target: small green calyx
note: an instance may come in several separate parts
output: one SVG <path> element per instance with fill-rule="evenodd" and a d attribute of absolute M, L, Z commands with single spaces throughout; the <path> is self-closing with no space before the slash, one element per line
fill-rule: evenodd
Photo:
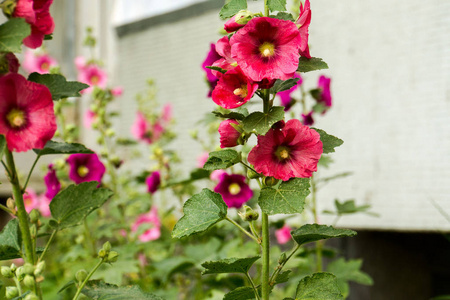
<path fill-rule="evenodd" d="M 235 22 L 238 24 L 244 25 L 248 23 L 253 17 L 253 15 L 250 11 L 246 10 L 242 10 L 238 12 L 234 17 Z"/>
<path fill-rule="evenodd" d="M 0 4 L 0 8 L 2 9 L 4 14 L 9 18 L 13 16 L 12 15 L 15 9 L 17 2 L 17 0 L 5 0 Z"/>

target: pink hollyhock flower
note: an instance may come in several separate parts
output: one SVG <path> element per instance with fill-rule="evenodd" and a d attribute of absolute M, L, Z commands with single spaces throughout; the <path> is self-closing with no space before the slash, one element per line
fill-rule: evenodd
<path fill-rule="evenodd" d="M 319 77 L 318 83 L 318 87 L 320 90 L 320 94 L 318 99 L 317 100 L 318 102 L 323 104 L 327 107 L 331 107 L 332 105 L 332 101 L 331 92 L 330 88 L 331 78 L 322 75 L 322 76 Z"/>
<path fill-rule="evenodd" d="M 294 78 L 299 78 L 299 80 L 296 85 L 295 85 L 291 88 L 288 90 L 277 93 L 278 96 L 280 97 L 281 103 L 285 108 L 285 111 L 288 111 L 291 107 L 292 98 L 291 95 L 293 92 L 297 90 L 302 83 L 303 80 L 301 76 L 297 73 L 295 73 Z"/>
<path fill-rule="evenodd" d="M 224 24 L 224 28 L 226 32 L 230 33 L 235 31 L 245 26 L 252 17 L 252 13 L 246 10 L 240 10 L 236 15 L 232 17 Z"/>
<path fill-rule="evenodd" d="M 136 119 L 131 129 L 132 134 L 136 139 L 141 140 L 149 144 L 150 144 L 158 140 L 161 136 L 164 130 L 160 123 L 157 122 L 153 125 L 148 122 L 145 117 L 141 112 L 137 112 Z"/>
<path fill-rule="evenodd" d="M 163 107 L 162 112 L 162 121 L 166 124 L 170 123 L 172 119 L 172 105 L 170 103 L 166 103 Z"/>
<path fill-rule="evenodd" d="M 50 207 L 49 207 L 51 200 L 44 195 L 40 195 L 38 198 L 39 200 L 39 204 L 38 209 L 43 217 L 49 217 L 51 214 Z"/>
<path fill-rule="evenodd" d="M 23 18 L 31 25 L 31 34 L 22 41 L 28 47 L 34 49 L 39 47 L 42 45 L 45 35 L 48 35 L 52 33 L 54 29 L 54 22 L 52 17 L 49 11 L 50 6 L 54 0 L 18 0 L 14 11 L 12 17 Z"/>
<path fill-rule="evenodd" d="M 245 181 L 246 177 L 241 175 L 234 174 L 230 175 L 226 173 L 223 173 L 217 186 L 215 187 L 214 192 L 221 194 L 224 201 L 228 207 L 240 208 L 243 204 L 252 198 L 253 192 L 250 188 Z"/>
<path fill-rule="evenodd" d="M 232 57 L 231 52 L 231 47 L 230 42 L 228 36 L 223 37 L 217 41 L 216 46 L 216 50 L 219 55 L 220 55 L 220 59 L 216 60 L 213 64 L 213 66 L 219 67 L 225 70 L 230 70 L 236 67 L 238 65 L 237 64 L 236 60 Z M 212 74 L 219 78 L 222 76 L 222 73 L 217 71 L 212 70 Z"/>
<path fill-rule="evenodd" d="M 239 131 L 234 128 L 231 124 L 240 125 L 238 124 L 240 123 L 235 120 L 229 119 L 221 122 L 219 126 L 218 130 L 220 137 L 220 147 L 223 148 L 229 147 L 233 147 L 238 145 L 238 139 L 240 138 L 241 134 Z"/>
<path fill-rule="evenodd" d="M 79 153 L 77 154 L 73 154 L 68 157 L 67 162 L 70 168 L 69 173 L 69 178 L 77 184 L 84 182 L 95 181 L 99 182 L 99 185 L 106 170 L 103 164 L 95 153 L 89 154 L 83 154 Z"/>
<path fill-rule="evenodd" d="M 213 74 L 211 69 L 205 68 L 208 66 L 212 66 L 214 62 L 221 58 L 221 56 L 217 53 L 215 44 L 211 43 L 210 46 L 210 50 L 202 64 L 202 67 L 206 74 L 206 77 L 209 82 L 217 81 L 217 77 Z"/>
<path fill-rule="evenodd" d="M 42 149 L 45 145 L 53 136 L 57 128 L 53 105 L 52 95 L 47 87 L 43 85 L 28 81 L 20 74 L 10 73 L 0 78 L 0 134 L 5 135 L 9 151 L 23 152 L 35 148 Z"/>
<path fill-rule="evenodd" d="M 8 73 L 17 73 L 19 68 L 20 64 L 16 56 L 11 52 L 7 52 L 9 53 L 4 53 L 0 54 L 0 77 Z"/>
<path fill-rule="evenodd" d="M 204 164 L 205 164 L 209 157 L 209 153 L 207 152 L 205 152 L 201 154 L 197 157 L 197 167 L 199 168 L 203 168 Z"/>
<path fill-rule="evenodd" d="M 147 188 L 148 192 L 152 194 L 156 192 L 158 189 L 161 183 L 161 178 L 159 170 L 154 172 L 152 172 L 146 179 Z"/>
<path fill-rule="evenodd" d="M 157 209 L 154 205 L 150 212 L 146 214 L 140 215 L 132 226 L 132 232 L 137 232 L 141 225 L 145 225 L 146 227 L 150 226 L 150 229 L 147 230 L 142 234 L 138 237 L 141 242 L 147 242 L 158 239 L 161 234 L 160 230 L 161 224 Z"/>
<path fill-rule="evenodd" d="M 118 97 L 122 95 L 123 93 L 123 88 L 119 86 L 111 89 L 111 94 L 116 97 Z"/>
<path fill-rule="evenodd" d="M 80 71 L 86 67 L 87 66 L 85 57 L 81 56 L 77 56 L 74 61 L 76 68 Z"/>
<path fill-rule="evenodd" d="M 107 82 L 107 75 L 105 71 L 103 70 L 98 66 L 94 64 L 90 64 L 81 69 L 78 75 L 78 81 L 90 85 L 90 87 L 81 91 L 81 93 L 90 93 L 92 90 L 94 85 L 103 89 L 106 88 Z"/>
<path fill-rule="evenodd" d="M 302 124 L 298 119 L 293 119 L 288 121 L 282 129 L 272 129 L 264 136 L 258 136 L 258 141 L 256 146 L 249 152 L 248 161 L 254 166 L 256 171 L 266 176 L 273 176 L 274 178 L 286 181 L 293 177 L 299 177 L 304 178 L 311 177 L 313 172 L 317 171 L 317 164 L 323 151 L 323 147 L 319 133 Z"/>
<path fill-rule="evenodd" d="M 225 172 L 226 174 L 226 171 L 222 170 L 215 170 L 213 171 L 212 171 L 210 175 L 210 179 L 213 181 L 219 181 L 221 177 Z"/>
<path fill-rule="evenodd" d="M 314 120 L 312 114 L 313 116 L 313 111 L 312 111 L 305 115 L 305 114 L 300 115 L 302 116 L 302 121 L 303 125 L 305 125 L 310 126 L 314 124 Z"/>
<path fill-rule="evenodd" d="M 291 239 L 291 235 L 290 233 L 292 229 L 288 225 L 284 225 L 282 228 L 275 231 L 275 235 L 277 240 L 279 244 L 284 244 L 290 241 Z"/>
<path fill-rule="evenodd" d="M 39 200 L 37 195 L 33 189 L 29 188 L 28 187 L 23 195 L 23 198 L 26 211 L 30 214 L 31 210 L 36 209 L 39 207 Z"/>
<path fill-rule="evenodd" d="M 311 15 L 310 4 L 309 0 L 305 0 L 305 7 L 300 1 L 300 13 L 298 18 L 295 22 L 298 28 L 301 38 L 300 55 L 305 57 L 307 58 L 311 58 L 309 51 L 308 41 L 309 33 L 308 34 L 309 27 L 311 20 Z"/>
<path fill-rule="evenodd" d="M 97 114 L 90 110 L 87 110 L 84 115 L 83 118 L 83 123 L 84 127 L 88 129 L 92 128 L 92 125 L 95 120 L 97 116 Z"/>
<path fill-rule="evenodd" d="M 61 185 L 58 179 L 56 174 L 56 170 L 53 168 L 53 163 L 48 166 L 49 172 L 45 175 L 44 180 L 45 183 L 47 188 L 45 195 L 47 198 L 51 200 L 60 190 L 61 189 Z"/>
<path fill-rule="evenodd" d="M 233 35 L 230 40 L 232 56 L 247 76 L 254 81 L 262 81 L 264 78 L 285 80 L 293 77 L 298 67 L 299 59 L 299 51 L 301 43 L 301 37 L 296 25 L 292 22 L 268 17 L 258 17 L 251 20 L 242 28 Z"/>
<path fill-rule="evenodd" d="M 47 54 L 36 54 L 32 51 L 29 50 L 25 52 L 25 54 L 23 64 L 24 69 L 29 73 L 31 73 L 36 72 L 41 74 L 45 74 L 49 73 L 50 68 L 57 65 L 57 61 L 53 58 Z"/>
<path fill-rule="evenodd" d="M 212 94 L 212 99 L 215 103 L 224 108 L 228 109 L 232 109 L 241 106 L 251 99 L 251 98 L 258 88 L 258 84 L 252 81 L 246 77 L 239 67 L 233 69 L 228 71 L 220 77 L 219 81 Z"/>

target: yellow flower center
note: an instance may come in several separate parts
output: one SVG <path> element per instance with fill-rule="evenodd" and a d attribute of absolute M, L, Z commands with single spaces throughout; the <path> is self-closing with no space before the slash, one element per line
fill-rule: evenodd
<path fill-rule="evenodd" d="M 229 190 L 230 194 L 235 195 L 239 194 L 239 193 L 241 190 L 240 185 L 236 183 L 232 183 L 231 185 L 230 183 Z"/>
<path fill-rule="evenodd" d="M 6 118 L 11 126 L 14 128 L 18 128 L 23 126 L 26 122 L 25 115 L 24 111 L 16 108 L 14 108 L 7 114 Z"/>
<path fill-rule="evenodd" d="M 282 161 L 287 160 L 290 156 L 290 149 L 284 146 L 279 146 L 276 151 L 275 154 L 281 162 Z"/>
<path fill-rule="evenodd" d="M 77 172 L 80 177 L 84 177 L 89 173 L 89 169 L 85 166 L 79 166 L 77 170 Z"/>
<path fill-rule="evenodd" d="M 242 98 L 246 98 L 248 94 L 247 86 L 243 85 L 239 88 L 237 88 L 233 91 L 234 95 L 239 96 Z"/>
<path fill-rule="evenodd" d="M 90 80 L 93 85 L 97 85 L 100 79 L 97 75 L 95 75 L 91 77 Z"/>
<path fill-rule="evenodd" d="M 274 44 L 268 42 L 264 42 L 263 44 L 259 46 L 259 50 L 262 56 L 265 57 L 272 57 L 275 53 L 275 48 Z"/>
<path fill-rule="evenodd" d="M 50 66 L 49 63 L 45 62 L 44 61 L 41 65 L 41 69 L 46 71 L 47 70 L 48 70 Z"/>

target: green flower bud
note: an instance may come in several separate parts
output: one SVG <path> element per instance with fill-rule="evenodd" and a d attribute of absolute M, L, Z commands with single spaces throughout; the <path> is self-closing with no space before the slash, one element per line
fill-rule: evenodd
<path fill-rule="evenodd" d="M 247 172 L 247 177 L 251 179 L 255 179 L 260 177 L 262 176 L 258 173 L 250 169 L 248 169 Z"/>
<path fill-rule="evenodd" d="M 107 135 L 105 136 L 112 137 L 115 135 L 115 130 L 111 128 L 107 129 L 105 133 Z"/>
<path fill-rule="evenodd" d="M 37 236 L 37 229 L 36 224 L 32 224 L 30 227 L 30 233 L 33 238 Z"/>
<path fill-rule="evenodd" d="M 264 179 L 264 184 L 269 187 L 276 185 L 279 181 L 279 180 L 274 178 L 274 177 L 269 176 L 265 178 Z"/>
<path fill-rule="evenodd" d="M 86 270 L 82 269 L 77 272 L 75 276 L 76 280 L 80 283 L 85 282 L 83 281 L 87 278 L 88 274 Z"/>
<path fill-rule="evenodd" d="M 109 241 L 108 241 L 104 243 L 102 249 L 106 251 L 107 252 L 109 252 L 111 249 L 111 245 Z"/>
<path fill-rule="evenodd" d="M 4 266 L 2 266 L 1 269 L 1 273 L 4 277 L 9 278 L 15 277 L 14 276 L 14 275 L 10 267 Z"/>
<path fill-rule="evenodd" d="M 26 275 L 23 280 L 24 285 L 29 288 L 33 288 L 35 284 L 35 279 L 34 277 L 30 275 Z"/>
<path fill-rule="evenodd" d="M 98 256 L 101 258 L 103 258 L 107 257 L 108 253 L 104 250 L 102 249 L 98 252 Z"/>
<path fill-rule="evenodd" d="M 37 223 L 39 220 L 40 214 L 38 210 L 34 209 L 30 212 L 30 219 L 31 223 Z"/>
<path fill-rule="evenodd" d="M 6 288 L 6 298 L 8 299 L 12 299 L 19 296 L 19 292 L 17 288 L 18 287 L 9 286 L 7 287 Z"/>
<path fill-rule="evenodd" d="M 13 262 L 10 267 L 12 272 L 16 272 L 17 268 L 17 267 Z"/>
<path fill-rule="evenodd" d="M 24 300 L 39 300 L 39 299 L 35 294 L 31 293 L 32 294 L 28 294 L 25 298 Z"/>
<path fill-rule="evenodd" d="M 248 222 L 257 220 L 259 218 L 259 214 L 250 207 L 246 205 L 244 205 L 244 212 L 239 212 L 240 217 L 245 221 L 247 221 Z"/>
<path fill-rule="evenodd" d="M 25 263 L 23 267 L 24 274 L 28 275 L 32 275 L 34 274 L 35 266 L 33 266 L 33 265 L 29 263 Z"/>
<path fill-rule="evenodd" d="M 107 158 L 109 154 L 108 155 L 108 150 L 106 149 L 101 149 L 100 152 L 101 157 L 106 158 Z"/>
<path fill-rule="evenodd" d="M 280 265 L 284 263 L 285 262 L 287 257 L 286 255 L 287 254 L 283 252 L 280 256 L 278 260 L 278 264 L 280 264 Z"/>
<path fill-rule="evenodd" d="M 16 206 L 15 203 L 14 199 L 10 198 L 9 197 L 6 203 L 7 206 L 10 210 L 15 211 Z"/>
<path fill-rule="evenodd" d="M 45 269 L 45 265 L 46 267 L 45 261 L 43 261 L 38 263 L 34 272 L 35 277 L 36 276 L 40 276 L 43 272 Z"/>
<path fill-rule="evenodd" d="M 66 127 L 66 131 L 71 132 L 75 131 L 76 127 L 74 124 L 68 124 Z"/>
<path fill-rule="evenodd" d="M 15 273 L 16 273 L 16 276 L 19 281 L 23 280 L 23 279 L 25 276 L 24 268 L 25 267 L 21 266 L 19 267 L 18 267 Z"/>
<path fill-rule="evenodd" d="M 97 139 L 97 143 L 101 145 L 104 144 L 105 141 L 103 137 L 101 136 L 100 135 Z"/>
<path fill-rule="evenodd" d="M 108 255 L 107 261 L 112 263 L 117 261 L 118 259 L 119 253 L 115 251 L 111 251 Z"/>

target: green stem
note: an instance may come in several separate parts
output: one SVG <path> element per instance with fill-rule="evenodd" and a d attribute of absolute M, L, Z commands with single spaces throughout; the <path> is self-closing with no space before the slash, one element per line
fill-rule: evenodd
<path fill-rule="evenodd" d="M 11 177 L 11 173 L 9 169 L 3 160 L 1 160 L 1 162 L 3 166 L 4 167 L 6 172 L 9 177 Z"/>
<path fill-rule="evenodd" d="M 270 251 L 269 228 L 269 224 L 268 215 L 262 211 L 262 249 L 263 247 L 262 259 L 263 263 L 262 268 L 262 279 L 261 283 L 262 287 L 262 300 L 268 300 L 270 291 L 269 280 Z"/>
<path fill-rule="evenodd" d="M 249 169 L 256 173 L 258 173 L 256 170 L 249 165 L 244 162 L 242 160 L 239 162 Z"/>
<path fill-rule="evenodd" d="M 13 278 L 17 288 L 19 292 L 19 296 L 23 295 L 22 294 L 22 290 L 19 280 L 15 277 Z"/>
<path fill-rule="evenodd" d="M 29 172 L 26 180 L 24 185 L 22 189 L 22 193 L 24 193 L 28 184 L 33 171 L 37 163 L 41 156 L 39 155 L 37 155 L 35 160 Z"/>
<path fill-rule="evenodd" d="M 57 232 L 57 230 L 54 230 L 51 235 L 43 251 L 38 260 L 38 262 L 42 261 L 42 260 L 49 248 L 50 244 L 55 236 Z"/>
<path fill-rule="evenodd" d="M 260 237 L 257 231 L 254 226 L 254 221 L 250 221 L 249 224 L 250 229 L 254 236 L 258 238 L 259 241 L 260 239 Z"/>
<path fill-rule="evenodd" d="M 22 191 L 18 178 L 13 156 L 9 149 L 5 149 L 6 162 L 11 173 L 10 180 L 12 186 L 13 196 L 16 204 L 17 210 L 17 216 L 19 220 L 19 226 L 22 236 L 22 240 L 24 245 L 25 251 L 25 262 L 30 263 L 34 265 L 35 260 L 34 256 L 32 240 L 30 230 L 30 226 L 27 213 L 25 208 Z"/>
<path fill-rule="evenodd" d="M 102 258 L 97 265 L 91 271 L 81 285 L 79 286 L 77 291 L 73 299 L 73 300 L 77 300 L 82 290 L 86 284 L 93 275 L 102 264 L 103 264 L 104 260 Z"/>
<path fill-rule="evenodd" d="M 314 176 L 312 176 L 311 179 L 311 190 L 312 202 L 313 206 L 312 210 L 314 218 L 314 223 L 318 224 L 317 200 L 316 193 L 317 195 L 317 188 L 315 183 Z M 316 256 L 316 272 L 321 272 L 322 270 L 322 247 L 323 245 L 321 241 L 317 241 L 315 242 L 316 246 L 316 250 L 315 248 Z"/>
<path fill-rule="evenodd" d="M 265 16 L 268 17 L 270 15 L 269 8 L 267 4 L 268 0 L 264 0 L 264 8 Z"/>
<path fill-rule="evenodd" d="M 225 219 L 237 227 L 244 233 L 251 238 L 256 242 L 259 244 L 260 244 L 260 241 L 253 235 L 236 222 L 228 217 L 227 215 L 225 218 Z"/>
<path fill-rule="evenodd" d="M 257 300 L 260 300 L 260 297 L 257 289 L 253 281 L 249 275 L 248 272 L 246 273 L 245 274 L 249 281 L 252 286 L 253 289 Z"/>
<path fill-rule="evenodd" d="M 0 209 L 12 215 L 15 215 L 14 212 L 7 207 L 1 204 L 0 205 Z"/>
<path fill-rule="evenodd" d="M 279 274 L 285 265 L 289 260 L 296 252 L 300 247 L 301 246 L 297 244 L 297 245 L 288 257 L 280 264 L 279 264 L 277 268 L 274 272 L 270 278 L 270 285 L 274 285 L 277 278 Z"/>

